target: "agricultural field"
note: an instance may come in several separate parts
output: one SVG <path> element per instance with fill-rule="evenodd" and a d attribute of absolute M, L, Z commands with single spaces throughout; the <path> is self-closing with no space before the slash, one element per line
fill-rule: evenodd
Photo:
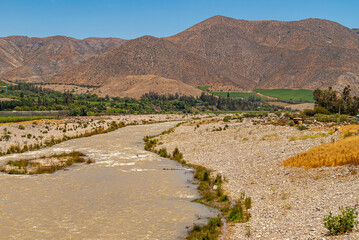
<path fill-rule="evenodd" d="M 200 87 L 197 88 L 203 91 L 209 91 L 209 87 L 207 86 L 202 86 Z"/>
<path fill-rule="evenodd" d="M 291 89 L 254 89 L 254 93 L 255 92 L 271 97 L 276 98 L 280 101 L 288 102 L 293 103 L 312 103 L 314 102 L 313 95 L 314 90 L 302 89 L 295 89 L 297 90 Z"/>
<path fill-rule="evenodd" d="M 253 93 L 247 92 L 229 92 L 229 98 L 230 97 L 248 99 L 253 97 L 262 101 L 271 101 L 275 100 L 290 103 L 314 103 L 313 94 L 313 90 L 303 89 L 254 89 Z M 228 97 L 228 92 L 209 92 L 209 88 L 208 86 L 197 87 L 202 91 L 206 91 L 216 96 L 224 97 Z"/>
<path fill-rule="evenodd" d="M 269 100 L 267 98 L 263 97 L 260 96 L 254 93 L 240 92 L 229 92 L 229 98 L 230 97 L 234 97 L 238 98 L 249 99 L 251 97 L 255 98 L 256 99 L 261 99 L 263 101 Z M 212 92 L 210 93 L 216 96 L 225 97 L 227 97 L 228 96 L 228 92 Z"/>

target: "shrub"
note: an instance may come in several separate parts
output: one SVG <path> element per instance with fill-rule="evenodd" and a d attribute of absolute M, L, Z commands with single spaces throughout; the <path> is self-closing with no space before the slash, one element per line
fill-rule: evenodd
<path fill-rule="evenodd" d="M 244 206 L 245 204 L 246 209 L 251 209 L 252 205 L 252 202 L 251 197 L 246 197 L 244 201 Z"/>
<path fill-rule="evenodd" d="M 7 141 L 9 141 L 11 137 L 9 134 L 5 134 L 2 138 Z"/>
<path fill-rule="evenodd" d="M 172 159 L 178 161 L 182 160 L 183 159 L 183 155 L 179 150 L 177 147 L 174 149 L 172 156 L 173 155 Z"/>
<path fill-rule="evenodd" d="M 328 115 L 331 114 L 329 110 L 323 107 L 319 106 L 315 106 L 314 108 L 314 112 L 317 114 L 324 114 Z"/>
<path fill-rule="evenodd" d="M 301 131 L 303 130 L 307 130 L 308 128 L 308 127 L 304 125 L 301 125 L 296 128 Z"/>
<path fill-rule="evenodd" d="M 17 127 L 21 130 L 25 130 L 25 129 L 24 125 L 21 125 L 21 124 Z"/>
<path fill-rule="evenodd" d="M 303 112 L 304 115 L 309 116 L 314 116 L 316 112 L 314 110 L 310 109 L 304 109 Z"/>
<path fill-rule="evenodd" d="M 295 124 L 293 120 L 290 120 L 288 124 L 290 126 L 294 126 Z"/>
<path fill-rule="evenodd" d="M 321 114 L 316 114 L 315 119 L 316 120 L 320 122 L 329 122 L 333 121 L 333 117 L 331 115 Z"/>
<path fill-rule="evenodd" d="M 161 148 L 158 153 L 160 156 L 165 158 L 169 156 L 167 152 L 166 148 Z"/>
<path fill-rule="evenodd" d="M 241 204 L 237 203 L 233 208 L 230 213 L 228 217 L 228 220 L 231 222 L 243 222 L 244 217 L 242 216 L 244 215 L 243 212 L 243 208 Z"/>
<path fill-rule="evenodd" d="M 357 209 L 358 205 L 353 207 L 339 208 L 341 214 L 335 216 L 330 212 L 329 216 L 323 218 L 324 222 L 324 226 L 328 229 L 331 235 L 337 235 L 345 233 L 350 231 L 355 227 L 358 225 L 358 221 L 356 220 L 358 213 Z"/>
<path fill-rule="evenodd" d="M 208 225 L 206 225 L 201 227 L 201 226 L 195 224 L 191 230 L 190 230 L 186 239 L 191 240 L 212 240 L 217 239 L 220 235 L 220 228 L 222 224 L 220 216 L 218 216 L 210 219 Z"/>
<path fill-rule="evenodd" d="M 233 118 L 230 116 L 225 116 L 223 120 L 223 122 L 231 122 L 229 121 Z"/>

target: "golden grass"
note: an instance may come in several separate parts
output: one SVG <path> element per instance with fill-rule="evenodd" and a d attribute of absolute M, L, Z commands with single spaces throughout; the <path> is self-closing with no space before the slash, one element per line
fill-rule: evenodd
<path fill-rule="evenodd" d="M 359 135 L 348 137 L 340 141 L 334 143 L 321 145 L 313 148 L 308 151 L 288 159 L 283 162 L 282 166 L 300 167 L 309 168 L 314 168 L 326 166 L 329 167 L 347 165 L 359 165 Z"/>
<path fill-rule="evenodd" d="M 353 134 L 357 132 L 359 132 L 359 125 L 344 125 L 346 126 L 341 126 L 339 130 L 342 134 L 341 135 L 343 138 L 347 133 L 347 135 L 349 134 Z"/>

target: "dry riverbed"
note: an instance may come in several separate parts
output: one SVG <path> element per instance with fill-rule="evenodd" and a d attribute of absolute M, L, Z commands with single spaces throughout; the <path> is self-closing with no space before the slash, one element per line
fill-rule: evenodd
<path fill-rule="evenodd" d="M 228 195 L 233 199 L 238 199 L 243 192 L 252 197 L 253 205 L 251 212 L 252 217 L 247 224 L 230 224 L 227 239 L 359 239 L 359 234 L 357 230 L 347 235 L 336 237 L 328 236 L 328 231 L 324 227 L 322 219 L 331 211 L 337 213 L 340 206 L 352 206 L 359 203 L 359 180 L 356 167 L 351 166 L 310 169 L 292 168 L 280 166 L 284 160 L 319 145 L 340 139 L 340 132 L 331 132 L 322 125 L 312 126 L 310 130 L 299 131 L 296 127 L 265 125 L 257 123 L 264 120 L 245 118 L 242 123 L 239 119 L 226 122 L 214 120 L 210 122 L 208 118 L 204 121 L 197 120 L 179 126 L 172 133 L 159 136 L 159 144 L 157 148 L 166 148 L 168 152 L 172 152 L 177 146 L 187 162 L 205 166 L 212 169 L 216 172 L 223 174 L 227 181 L 224 187 Z"/>
<path fill-rule="evenodd" d="M 0 155 L 37 149 L 49 145 L 68 139 L 83 135 L 87 135 L 108 130 L 113 127 L 113 123 L 119 124 L 122 123 L 126 125 L 131 124 L 148 124 L 157 122 L 174 121 L 186 121 L 197 117 L 193 115 L 171 114 L 158 114 L 154 115 L 128 115 L 112 116 L 90 117 L 70 117 L 62 119 L 38 120 L 15 123 L 6 123 L 0 124 Z"/>

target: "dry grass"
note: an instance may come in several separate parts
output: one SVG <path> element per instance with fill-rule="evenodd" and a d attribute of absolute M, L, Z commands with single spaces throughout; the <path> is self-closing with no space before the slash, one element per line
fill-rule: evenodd
<path fill-rule="evenodd" d="M 297 136 L 299 137 L 295 136 L 289 137 L 289 141 L 293 141 L 302 140 L 311 139 L 323 137 L 327 137 L 328 135 L 323 133 L 319 133 L 317 134 L 311 135 Z"/>
<path fill-rule="evenodd" d="M 326 166 L 329 167 L 335 166 L 350 165 L 359 165 L 359 136 L 352 136 L 339 141 L 334 143 L 321 145 L 313 148 L 308 151 L 288 159 L 283 162 L 283 166 L 299 167 L 310 168 L 314 168 Z"/>
<path fill-rule="evenodd" d="M 353 133 L 359 132 L 359 125 L 347 125 L 345 126 L 341 126 L 339 131 L 343 134 L 340 135 L 343 137 L 346 135 L 355 134 Z"/>

